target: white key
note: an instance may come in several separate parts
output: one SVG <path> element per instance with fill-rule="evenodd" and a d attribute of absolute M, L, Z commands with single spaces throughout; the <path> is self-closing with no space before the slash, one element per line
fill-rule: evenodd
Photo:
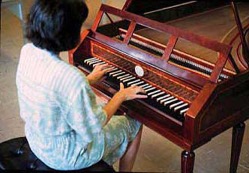
<path fill-rule="evenodd" d="M 176 111 L 186 106 L 188 106 L 188 103 L 187 103 L 180 105 L 174 108 L 174 111 Z"/>
<path fill-rule="evenodd" d="M 140 86 L 144 89 L 146 89 L 143 87 L 149 86 L 151 86 L 147 83 L 143 85 Z"/>
<path fill-rule="evenodd" d="M 140 81 L 140 79 L 138 79 L 127 83 L 127 85 L 131 85 L 132 84 Z"/>
<path fill-rule="evenodd" d="M 127 78 L 126 80 L 123 80 L 123 82 L 127 82 L 131 80 L 136 79 L 135 77 L 129 77 L 131 78 Z"/>
<path fill-rule="evenodd" d="M 164 106 L 166 106 L 166 105 L 171 103 L 179 99 L 175 98 L 166 102 L 164 102 Z"/>
<path fill-rule="evenodd" d="M 128 75 L 128 76 L 120 78 L 119 80 L 122 80 L 120 81 L 133 77 L 132 75 Z"/>
<path fill-rule="evenodd" d="M 88 58 L 83 61 L 90 61 L 98 59 L 95 57 L 90 57 L 92 58 Z"/>
<path fill-rule="evenodd" d="M 172 96 L 167 98 L 166 98 L 160 101 L 160 103 L 162 103 L 169 100 L 174 99 L 174 97 Z"/>
<path fill-rule="evenodd" d="M 160 95 L 164 94 L 166 93 L 162 91 L 162 92 L 152 95 L 151 97 L 154 98 Z"/>
<path fill-rule="evenodd" d="M 94 61 L 86 61 L 86 64 L 90 65 L 97 62 L 101 62 L 97 60 L 92 60 Z"/>
<path fill-rule="evenodd" d="M 172 95 L 168 94 L 166 95 L 165 95 L 161 97 L 157 98 L 157 102 L 161 100 L 170 96 Z"/>
<path fill-rule="evenodd" d="M 121 78 L 129 76 L 131 74 L 124 74 L 126 75 L 118 76 L 117 79 L 121 79 Z"/>
<path fill-rule="evenodd" d="M 183 103 L 183 101 L 180 101 L 176 103 L 169 106 L 170 110 L 171 109 Z"/>
<path fill-rule="evenodd" d="M 182 115 L 186 113 L 189 108 L 187 108 L 185 109 L 180 111 L 181 116 Z"/>
<path fill-rule="evenodd" d="M 145 90 L 146 90 L 150 88 L 155 88 L 150 85 L 149 85 L 142 88 Z"/>
<path fill-rule="evenodd" d="M 122 72 L 120 72 L 113 75 L 113 77 L 115 77 L 125 73 L 124 71 Z"/>
<path fill-rule="evenodd" d="M 150 88 L 144 89 L 146 93 L 147 92 L 150 91 L 156 88 L 151 86 Z"/>
<path fill-rule="evenodd" d="M 122 70 L 119 70 L 111 72 L 110 71 L 109 76 L 111 76 L 117 73 L 122 72 Z"/>
<path fill-rule="evenodd" d="M 105 64 L 105 62 L 101 62 L 93 64 L 93 68 L 94 67 L 97 65 Z"/>
<path fill-rule="evenodd" d="M 97 60 L 93 60 L 89 62 L 88 61 L 88 65 L 91 65 L 98 62 L 103 62 L 101 60 L 95 59 Z"/>
<path fill-rule="evenodd" d="M 140 81 L 140 82 L 135 83 L 130 86 L 135 86 L 133 85 L 137 86 L 143 83 L 144 83 L 144 81 Z"/>
<path fill-rule="evenodd" d="M 87 63 L 91 61 L 96 60 L 96 58 L 94 56 L 93 58 L 89 58 L 84 60 L 84 63 Z"/>
<path fill-rule="evenodd" d="M 161 91 L 162 90 L 158 90 L 154 91 L 146 94 L 148 95 L 149 95 L 149 96 L 157 93 Z"/>

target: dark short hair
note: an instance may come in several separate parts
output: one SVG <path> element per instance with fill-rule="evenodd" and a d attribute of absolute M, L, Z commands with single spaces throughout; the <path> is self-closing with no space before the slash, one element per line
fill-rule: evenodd
<path fill-rule="evenodd" d="M 30 12 L 27 17 L 26 30 L 26 36 L 34 45 L 43 49 L 53 52 L 57 52 L 69 50 L 75 48 L 79 42 L 80 36 L 81 27 L 88 15 L 88 9 L 84 1 L 85 0 L 36 0 L 30 10 Z"/>

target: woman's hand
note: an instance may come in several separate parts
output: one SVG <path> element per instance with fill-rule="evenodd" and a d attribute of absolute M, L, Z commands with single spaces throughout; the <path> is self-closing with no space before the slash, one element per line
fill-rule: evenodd
<path fill-rule="evenodd" d="M 127 87 L 129 88 L 124 88 L 124 86 L 121 82 L 120 84 L 120 90 L 115 94 L 119 97 L 124 101 L 128 100 L 132 100 L 138 98 L 147 98 L 147 95 L 139 94 L 140 93 L 144 93 L 144 94 L 146 93 L 142 87 L 136 86 L 135 85 L 133 86 Z"/>
<path fill-rule="evenodd" d="M 105 106 L 104 109 L 107 115 L 107 117 L 106 124 L 107 124 L 113 115 L 118 109 L 122 103 L 123 101 L 130 100 L 138 98 L 147 98 L 147 95 L 139 94 L 140 93 L 146 93 L 143 89 L 142 87 L 136 86 L 131 86 L 127 88 L 124 88 L 124 86 L 121 82 L 120 84 L 120 89 L 111 99 Z"/>
<path fill-rule="evenodd" d="M 109 66 L 111 65 L 106 64 L 102 64 L 100 65 L 96 65 L 93 70 L 87 77 L 88 80 L 90 84 L 93 84 L 99 81 L 104 75 L 105 74 L 113 70 L 113 67 Z"/>

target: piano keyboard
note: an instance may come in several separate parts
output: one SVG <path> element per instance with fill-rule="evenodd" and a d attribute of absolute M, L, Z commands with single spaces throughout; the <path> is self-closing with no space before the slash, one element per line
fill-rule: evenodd
<path fill-rule="evenodd" d="M 128 87 L 134 85 L 142 87 L 145 91 L 148 98 L 143 100 L 152 106 L 168 114 L 174 118 L 182 122 L 184 119 L 184 115 L 187 111 L 189 108 L 189 104 L 173 96 L 172 95 L 154 87 L 141 79 L 115 67 L 112 71 L 107 74 L 107 81 L 110 82 L 114 83 L 116 87 L 114 88 L 118 89 L 120 81 L 121 82 L 123 83 L 125 87 Z M 107 63 L 101 60 L 94 57 L 93 58 L 89 58 L 84 60 L 84 64 L 82 64 L 77 68 L 85 68 L 89 70 L 90 71 L 92 71 L 95 66 L 100 64 L 104 64 Z"/>

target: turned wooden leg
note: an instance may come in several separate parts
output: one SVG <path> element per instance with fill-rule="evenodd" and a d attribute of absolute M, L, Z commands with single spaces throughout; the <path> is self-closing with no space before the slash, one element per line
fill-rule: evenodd
<path fill-rule="evenodd" d="M 231 156 L 230 165 L 230 173 L 236 173 L 241 149 L 243 138 L 244 133 L 245 129 L 245 123 L 243 122 L 233 127 L 232 140 Z"/>
<path fill-rule="evenodd" d="M 183 151 L 181 157 L 181 172 L 184 173 L 193 173 L 194 163 L 195 157 L 195 153 L 192 151 Z"/>

